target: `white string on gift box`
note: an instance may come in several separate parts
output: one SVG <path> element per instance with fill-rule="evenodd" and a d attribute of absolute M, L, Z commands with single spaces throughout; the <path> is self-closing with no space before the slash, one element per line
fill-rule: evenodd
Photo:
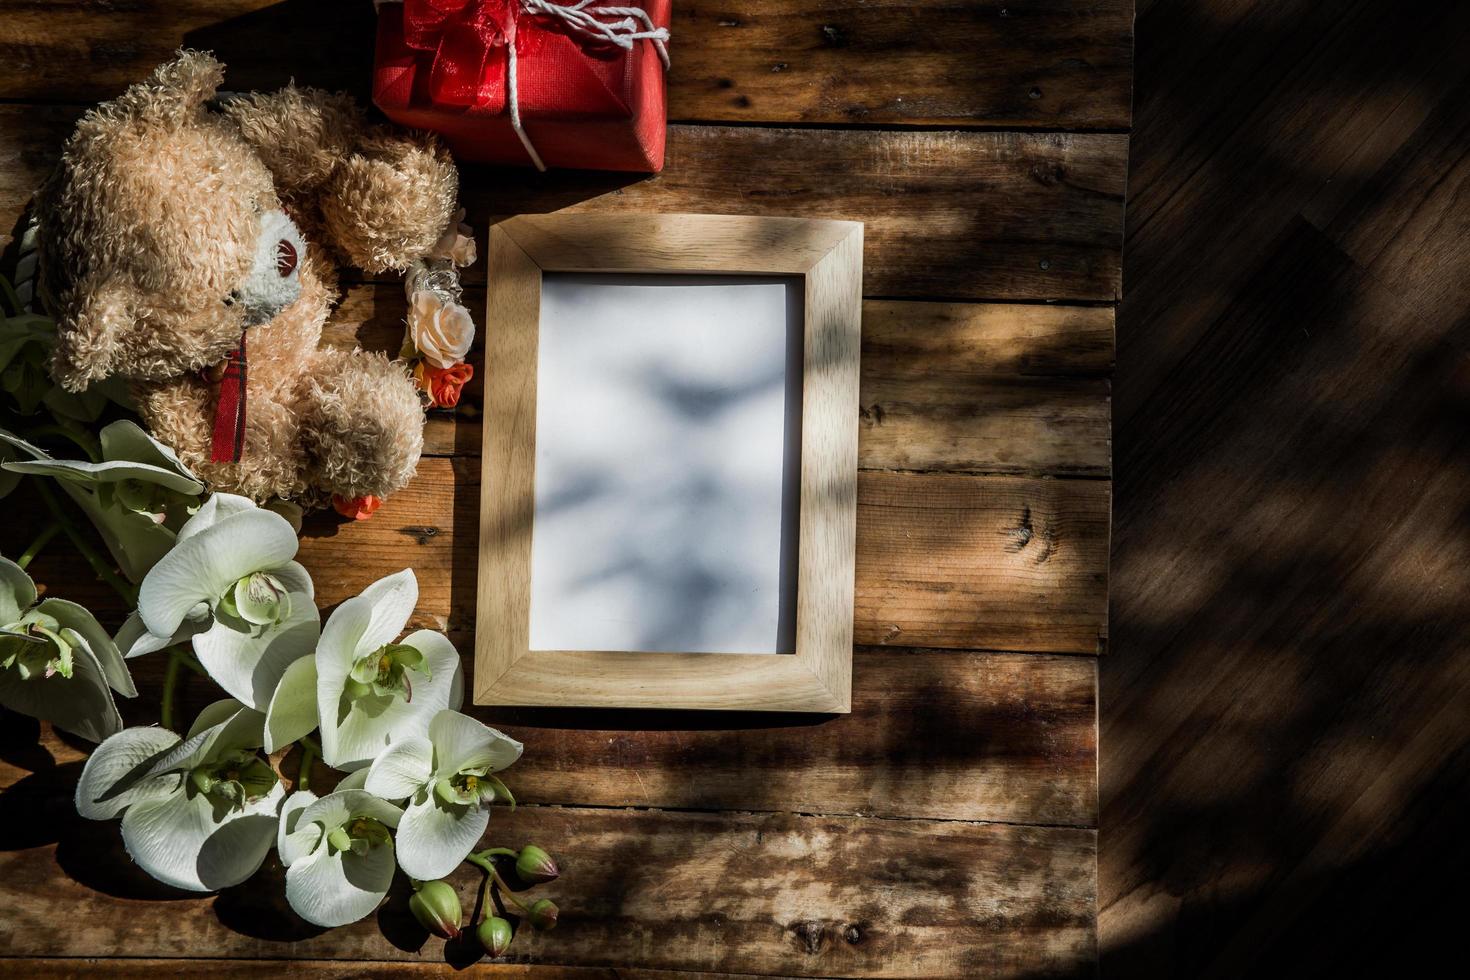
<path fill-rule="evenodd" d="M 637 7 L 611 7 L 593 6 L 598 0 L 587 0 L 565 5 L 543 0 L 521 0 L 522 10 L 529 14 L 560 18 L 567 33 L 593 43 L 609 43 L 630 52 L 638 40 L 649 40 L 655 47 L 665 70 L 671 65 L 666 45 L 671 33 L 665 28 L 656 28 L 646 11 Z M 544 172 L 547 168 L 523 127 L 519 113 L 516 45 L 513 27 L 512 34 L 507 40 L 507 101 L 512 127 L 537 169 Z M 602 18 L 624 18 L 611 23 Z"/>

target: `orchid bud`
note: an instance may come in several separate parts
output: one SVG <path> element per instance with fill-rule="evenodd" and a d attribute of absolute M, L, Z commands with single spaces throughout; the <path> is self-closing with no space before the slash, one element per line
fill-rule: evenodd
<path fill-rule="evenodd" d="M 419 883 L 414 894 L 410 899 L 409 907 L 418 922 L 434 935 L 447 939 L 456 939 L 460 936 L 462 915 L 459 897 L 454 888 L 443 880 Z"/>
<path fill-rule="evenodd" d="M 559 911 L 557 906 L 548 899 L 542 899 L 532 904 L 526 916 L 534 929 L 545 931 L 554 929 L 557 923 Z"/>
<path fill-rule="evenodd" d="M 537 884 L 551 881 L 559 877 L 559 868 L 547 852 L 535 845 L 528 845 L 520 851 L 515 865 L 517 874 L 521 880 L 529 884 Z"/>
<path fill-rule="evenodd" d="M 489 916 L 477 926 L 476 935 L 481 945 L 490 956 L 497 957 L 503 955 L 512 942 L 513 934 L 510 923 L 505 919 L 498 916 Z"/>

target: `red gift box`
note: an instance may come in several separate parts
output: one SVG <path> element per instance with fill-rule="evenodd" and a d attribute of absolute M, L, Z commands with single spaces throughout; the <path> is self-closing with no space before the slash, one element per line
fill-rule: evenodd
<path fill-rule="evenodd" d="M 499 164 L 534 165 L 536 155 L 548 166 L 651 172 L 662 169 L 666 134 L 665 65 L 660 45 L 646 38 L 632 40 L 630 49 L 579 33 L 560 17 L 530 12 L 524 0 L 408 0 L 380 7 L 374 71 L 373 101 L 389 118 L 405 126 L 438 131 L 460 159 Z M 655 28 L 668 28 L 671 0 L 645 0 L 640 4 Z M 524 142 L 512 119 L 512 101 L 517 102 Z M 594 13 L 603 0 L 595 0 L 582 11 Z M 622 21 L 623 17 L 603 17 L 604 22 Z M 626 30 L 645 28 L 629 21 Z"/>

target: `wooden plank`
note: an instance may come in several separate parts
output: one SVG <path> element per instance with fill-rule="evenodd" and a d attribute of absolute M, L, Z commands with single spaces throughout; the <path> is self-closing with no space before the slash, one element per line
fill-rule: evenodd
<path fill-rule="evenodd" d="M 581 211 L 723 213 L 843 219 L 865 222 L 865 296 L 997 299 L 1116 300 L 1118 293 L 1127 142 L 1126 135 L 994 132 L 929 132 L 771 129 L 752 127 L 670 126 L 665 172 L 650 178 L 565 172 L 474 180 L 464 199 L 475 217 L 564 209 Z"/>
<path fill-rule="evenodd" d="M 1095 955 L 1095 832 L 1086 829 L 773 815 L 521 807 L 496 822 L 493 839 L 516 845 L 535 839 L 562 858 L 563 878 L 544 890 L 562 909 L 555 933 L 518 935 L 509 957 L 516 962 L 825 976 L 959 978 L 1082 975 Z M 12 834 L 0 859 L 0 946 L 13 956 L 190 958 L 203 948 L 220 957 L 281 958 L 416 961 L 444 954 L 414 926 L 406 910 L 407 883 L 401 877 L 383 910 L 359 924 L 325 932 L 305 926 L 287 910 L 276 859 L 253 881 L 213 897 L 182 896 L 148 879 L 125 858 L 116 826 L 80 820 L 63 794 L 5 793 L 0 805 L 26 807 L 24 834 Z M 453 877 L 468 908 L 480 876 L 463 867 Z M 172 899 L 155 914 L 139 915 L 138 898 Z M 49 775 L 75 779 L 75 766 Z"/>
<path fill-rule="evenodd" d="M 508 774 L 517 792 L 532 802 L 578 802 L 595 804 L 940 818 L 1081 826 L 1095 826 L 1095 661 L 1086 658 L 858 649 L 854 656 L 853 714 L 792 720 L 756 714 L 699 716 L 692 713 L 556 712 L 521 709 L 476 709 L 471 713 L 522 738 L 528 746 L 526 772 Z"/>
<path fill-rule="evenodd" d="M 921 0 L 901 5 L 852 5 L 830 0 L 755 0 L 727 5 L 675 3 L 668 92 L 671 120 L 1007 126 L 1065 129 L 1126 128 L 1130 119 L 1132 11 L 1130 0 L 1018 0 L 1001 7 L 975 0 Z M 91 102 L 111 97 L 183 45 L 214 50 L 231 69 L 227 84 L 237 90 L 276 87 L 290 80 L 368 95 L 375 19 L 363 4 L 264 0 L 144 0 L 104 11 L 59 0 L 33 0 L 8 14 L 0 38 L 0 99 Z M 328 45 L 333 57 L 319 57 Z"/>
<path fill-rule="evenodd" d="M 527 754 L 505 775 L 518 800 L 532 804 L 659 807 L 970 820 L 1091 827 L 1096 825 L 1095 661 L 1091 658 L 859 648 L 854 655 L 853 712 L 846 716 L 777 716 L 755 713 L 468 708 L 469 713 L 525 742 Z M 15 750 L 0 762 L 0 790 L 25 783 L 31 772 L 81 762 L 88 747 L 27 719 L 14 718 L 0 729 Z M 143 696 L 121 706 L 128 724 L 155 724 L 165 658 L 145 657 L 129 662 Z M 188 718 L 219 695 L 214 685 L 188 676 L 181 687 L 179 717 Z M 473 677 L 472 636 L 459 631 L 450 636 L 461 651 L 467 677 Z"/>
<path fill-rule="evenodd" d="M 1112 301 L 1119 293 L 1127 137 L 1117 134 L 783 130 L 748 127 L 672 126 L 669 133 L 667 170 L 655 177 L 567 171 L 544 174 L 465 167 L 463 197 L 478 228 L 492 215 L 557 211 L 733 213 L 859 220 L 865 223 L 865 296 L 973 299 Z M 14 227 L 32 192 L 52 166 L 78 109 L 0 105 L 0 230 Z M 466 281 L 483 281 L 483 262 L 467 271 Z"/>
<path fill-rule="evenodd" d="M 1109 482 L 862 471 L 858 483 L 855 640 L 862 644 L 1096 654 L 1106 638 L 1110 487 Z M 352 524 L 327 511 L 308 518 L 298 557 L 315 575 L 319 604 L 328 609 L 390 571 L 413 566 L 420 582 L 420 604 L 414 623 L 433 628 L 473 628 L 481 477 L 478 458 L 424 458 L 412 486 L 387 501 L 373 519 Z M 36 574 L 66 584 L 69 597 L 92 603 L 98 614 L 122 618 L 117 600 L 92 584 L 94 577 L 70 549 L 52 548 L 37 561 Z M 23 549 L 24 540 L 5 547 Z"/>
<path fill-rule="evenodd" d="M 1099 653 L 1106 640 L 1110 486 L 1106 481 L 1038 480 L 999 477 L 983 479 L 945 474 L 863 473 L 859 483 L 859 506 L 856 637 L 858 643 Z"/>
<path fill-rule="evenodd" d="M 862 468 L 1105 477 L 1111 470 L 1110 391 L 1114 316 L 1111 308 L 947 303 L 870 300 L 864 303 L 859 464 Z M 327 344 L 396 353 L 402 342 L 406 301 L 400 287 L 387 284 L 351 284 L 325 335 Z M 470 411 L 431 413 L 425 435 L 426 455 L 476 455 L 482 442 L 478 411 L 483 399 L 483 373 L 468 386 L 461 401 Z M 471 287 L 464 300 L 472 310 L 484 309 L 484 290 Z M 478 338 L 473 363 L 483 365 L 483 345 Z"/>

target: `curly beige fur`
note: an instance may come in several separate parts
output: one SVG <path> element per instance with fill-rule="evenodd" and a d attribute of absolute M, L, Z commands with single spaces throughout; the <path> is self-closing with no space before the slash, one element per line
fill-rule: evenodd
<path fill-rule="evenodd" d="M 372 271 L 403 268 L 433 245 L 456 211 L 457 175 L 451 158 L 433 137 L 370 127 L 350 97 L 295 87 L 231 98 L 216 110 L 208 104 L 224 74 L 210 55 L 184 50 L 149 79 L 83 117 L 39 198 L 41 275 L 59 305 L 54 377 L 72 391 L 114 374 L 133 380 L 146 425 L 214 487 L 259 499 L 282 497 L 319 505 L 331 496 L 389 495 L 409 482 L 421 451 L 423 416 L 418 393 L 405 370 L 381 355 L 319 348 L 322 328 L 336 300 L 334 255 Z M 278 210 L 287 213 L 309 241 L 299 263 L 300 295 L 264 323 L 248 326 L 247 422 L 242 462 L 218 464 L 209 461 L 218 386 L 208 371 L 236 347 L 249 321 L 238 298 L 262 239 L 262 214 Z"/>

